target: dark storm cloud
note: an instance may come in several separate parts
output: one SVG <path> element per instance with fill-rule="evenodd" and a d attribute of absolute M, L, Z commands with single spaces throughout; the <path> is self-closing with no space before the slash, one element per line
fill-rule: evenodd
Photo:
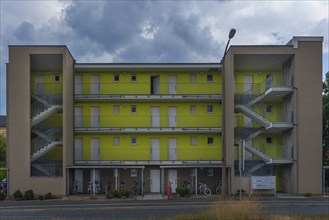
<path fill-rule="evenodd" d="M 132 3 L 130 2 L 105 1 L 107 2 L 98 2 L 94 3 L 86 2 L 78 2 L 70 6 L 65 13 L 65 19 L 68 25 L 75 31 L 77 35 L 103 45 L 108 52 L 112 52 L 131 42 L 138 33 L 144 18 L 144 13 L 147 7 L 147 3 L 140 1 Z"/>
<path fill-rule="evenodd" d="M 35 37 L 35 29 L 34 25 L 28 22 L 22 22 L 13 32 L 13 36 L 18 40 L 23 43 L 27 43 L 33 41 Z"/>
<path fill-rule="evenodd" d="M 74 32 L 79 40 L 90 41 L 114 56 L 114 61 L 127 62 L 190 62 L 207 61 L 204 59 L 216 56 L 216 52 L 219 51 L 219 45 L 214 41 L 209 28 L 205 27 L 201 28 L 200 19 L 197 14 L 184 14 L 189 3 L 179 2 L 176 4 L 169 4 L 165 2 L 157 2 L 155 3 L 143 1 L 133 2 L 117 2 L 108 1 L 90 4 L 90 2 L 79 2 L 68 7 L 65 12 L 65 21 Z M 149 34 L 150 37 L 142 36 Z"/>

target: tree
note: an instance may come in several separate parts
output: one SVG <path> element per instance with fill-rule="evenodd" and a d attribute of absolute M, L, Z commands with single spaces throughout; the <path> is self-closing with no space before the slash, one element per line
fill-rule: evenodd
<path fill-rule="evenodd" d="M 329 164 L 329 71 L 326 73 L 325 80 L 323 83 L 323 165 L 328 166 Z"/>

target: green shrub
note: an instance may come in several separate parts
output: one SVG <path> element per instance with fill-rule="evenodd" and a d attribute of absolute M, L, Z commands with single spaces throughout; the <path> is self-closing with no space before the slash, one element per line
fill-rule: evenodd
<path fill-rule="evenodd" d="M 48 200 L 46 199 L 52 199 L 52 195 L 49 191 L 48 193 L 44 195 L 44 199 Z"/>
<path fill-rule="evenodd" d="M 24 199 L 27 200 L 33 200 L 34 199 L 34 195 L 33 190 L 30 189 L 30 190 L 25 191 L 24 195 Z"/>
<path fill-rule="evenodd" d="M 111 192 L 107 192 L 105 196 L 106 196 L 107 199 L 111 199 L 114 198 L 113 194 Z"/>
<path fill-rule="evenodd" d="M 20 190 L 18 189 L 13 193 L 14 199 L 18 201 L 18 200 L 22 200 L 23 198 L 23 196 Z"/>
<path fill-rule="evenodd" d="M 178 187 L 177 186 L 176 191 L 179 195 L 181 197 L 188 197 L 190 194 L 190 190 L 184 187 Z"/>
<path fill-rule="evenodd" d="M 119 191 L 117 190 L 112 190 L 110 194 L 114 195 L 112 196 L 115 197 L 119 197 Z"/>
<path fill-rule="evenodd" d="M 5 200 L 6 196 L 7 195 L 3 192 L 0 192 L 0 200 Z"/>
<path fill-rule="evenodd" d="M 313 195 L 310 193 L 305 193 L 304 196 L 307 197 L 311 197 Z"/>
<path fill-rule="evenodd" d="M 40 195 L 38 197 L 39 200 L 44 200 L 44 196 Z"/>
<path fill-rule="evenodd" d="M 124 197 L 128 198 L 129 196 L 129 190 L 127 189 L 121 189 L 119 195 L 119 197 Z"/>

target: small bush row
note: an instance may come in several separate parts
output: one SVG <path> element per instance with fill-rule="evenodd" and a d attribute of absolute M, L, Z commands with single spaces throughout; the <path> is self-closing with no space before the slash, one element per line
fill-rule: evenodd
<path fill-rule="evenodd" d="M 112 191 L 107 193 L 106 196 L 107 199 L 116 198 L 128 198 L 129 196 L 129 190 L 127 189 L 121 189 L 120 191 L 116 190 L 112 190 Z"/>
<path fill-rule="evenodd" d="M 177 186 L 176 191 L 179 195 L 181 197 L 189 197 L 190 195 L 190 189 L 183 187 L 178 187 Z"/>
<path fill-rule="evenodd" d="M 0 201 L 5 199 L 6 198 L 6 194 L 4 192 L 0 192 Z"/>
<path fill-rule="evenodd" d="M 14 198 L 16 201 L 25 200 L 31 200 L 35 199 L 35 196 L 33 190 L 30 189 L 30 190 L 25 191 L 24 196 L 18 188 L 13 194 Z M 37 198 L 40 200 L 48 199 L 52 199 L 53 197 L 51 193 L 50 192 L 44 195 L 45 196 L 39 195 Z"/>

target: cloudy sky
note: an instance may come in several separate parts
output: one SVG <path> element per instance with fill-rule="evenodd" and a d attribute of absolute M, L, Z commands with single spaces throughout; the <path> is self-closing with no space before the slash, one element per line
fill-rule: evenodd
<path fill-rule="evenodd" d="M 167 1 L 163 0 L 153 1 L 132 0 L 118 1 L 111 0 L 103 1 L 93 1 L 81 0 L 77 1 L 51 0 L 0 0 L 1 63 L 0 86 L 0 114 L 5 114 L 5 65 L 8 60 L 8 45 L 33 45 L 56 44 L 67 45 L 77 62 L 219 62 L 224 50 L 230 28 L 236 28 L 237 32 L 230 44 L 250 44 L 254 45 L 271 44 L 286 44 L 294 36 L 324 36 L 323 53 L 323 73 L 328 72 L 328 34 L 328 17 L 329 5 L 328 0 L 299 1 L 295 0 L 273 1 L 250 0 L 234 1 Z"/>

